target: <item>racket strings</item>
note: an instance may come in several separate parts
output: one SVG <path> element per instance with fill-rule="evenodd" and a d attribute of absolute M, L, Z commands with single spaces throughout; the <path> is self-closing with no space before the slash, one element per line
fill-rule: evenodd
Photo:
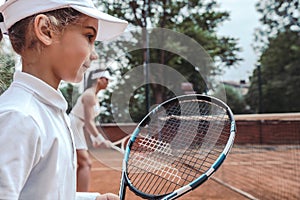
<path fill-rule="evenodd" d="M 224 148 L 228 140 L 230 123 L 225 109 L 217 105 L 207 102 L 195 100 L 192 101 L 188 100 L 164 107 L 157 112 L 150 116 L 150 121 L 146 129 L 145 127 L 140 134 L 141 138 L 134 142 L 131 151 L 128 162 L 127 172 L 130 180 L 134 187 L 146 194 L 151 194 L 160 195 L 169 193 L 189 183 L 207 171 L 216 160 Z"/>

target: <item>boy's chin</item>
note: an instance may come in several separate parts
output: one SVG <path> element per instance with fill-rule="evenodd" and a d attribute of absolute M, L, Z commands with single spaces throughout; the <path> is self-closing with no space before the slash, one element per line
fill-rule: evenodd
<path fill-rule="evenodd" d="M 83 79 L 83 75 L 82 76 L 78 76 L 71 82 L 75 83 L 78 83 L 82 81 Z"/>
<path fill-rule="evenodd" d="M 85 70 L 80 68 L 77 73 L 75 77 L 70 81 L 67 82 L 77 83 L 81 82 L 83 80 L 85 72 L 87 71 Z"/>
<path fill-rule="evenodd" d="M 67 82 L 72 83 L 80 83 L 83 79 L 84 75 L 83 74 L 81 75 L 77 74 L 77 76 L 68 80 L 64 80 Z"/>

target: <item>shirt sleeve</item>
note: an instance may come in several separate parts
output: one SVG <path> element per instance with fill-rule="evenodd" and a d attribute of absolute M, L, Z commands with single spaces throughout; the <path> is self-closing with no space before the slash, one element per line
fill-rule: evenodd
<path fill-rule="evenodd" d="M 0 156 L 0 199 L 18 199 L 20 193 L 32 169 L 38 161 L 40 156 L 41 148 L 38 125 L 36 123 L 30 116 L 24 116 L 21 112 L 15 111 L 9 111 L 11 112 L 0 113 Z"/>
<path fill-rule="evenodd" d="M 101 194 L 94 192 L 96 193 L 88 192 L 76 192 L 76 200 L 94 200 Z"/>

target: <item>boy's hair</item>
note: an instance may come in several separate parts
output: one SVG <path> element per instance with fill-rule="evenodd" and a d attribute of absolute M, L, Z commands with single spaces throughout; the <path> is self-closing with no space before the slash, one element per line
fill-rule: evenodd
<path fill-rule="evenodd" d="M 39 52 L 43 47 L 39 41 L 34 33 L 33 28 L 33 24 L 36 14 L 31 16 L 30 16 L 21 20 L 13 25 L 8 31 L 9 36 L 12 46 L 16 53 L 20 54 L 27 49 L 35 49 Z M 81 15 L 84 15 L 77 11 L 72 8 L 64 8 L 60 9 L 43 13 L 49 17 L 51 23 L 50 26 L 54 32 L 59 33 L 63 32 L 63 31 L 67 25 L 74 24 L 77 22 Z"/>

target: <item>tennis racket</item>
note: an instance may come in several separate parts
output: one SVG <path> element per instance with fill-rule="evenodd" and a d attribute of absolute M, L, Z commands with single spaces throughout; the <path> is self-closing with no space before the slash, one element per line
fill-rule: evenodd
<path fill-rule="evenodd" d="M 123 138 L 117 141 L 111 143 L 111 148 L 115 150 L 120 152 L 120 153 L 124 154 L 125 150 L 125 147 L 128 140 L 130 136 L 131 135 L 128 135 Z"/>
<path fill-rule="evenodd" d="M 124 154 L 127 141 L 129 140 L 130 135 L 127 135 L 122 138 L 116 141 L 112 142 L 110 142 L 110 144 L 109 148 L 113 149 L 123 154 Z M 101 134 L 105 137 L 104 138 L 110 141 L 109 137 L 105 134 L 104 135 L 103 130 Z M 91 135 L 90 136 L 91 141 L 95 140 L 95 137 Z"/>
<path fill-rule="evenodd" d="M 123 159 L 122 174 L 119 195 L 121 200 L 124 200 L 127 187 L 137 195 L 146 199 L 165 199 L 163 200 L 175 199 L 198 187 L 206 181 L 221 165 L 227 156 L 233 144 L 236 130 L 236 127 L 232 111 L 226 104 L 217 98 L 196 94 L 175 97 L 159 105 L 146 115 L 143 120 L 139 123 L 128 141 Z"/>

